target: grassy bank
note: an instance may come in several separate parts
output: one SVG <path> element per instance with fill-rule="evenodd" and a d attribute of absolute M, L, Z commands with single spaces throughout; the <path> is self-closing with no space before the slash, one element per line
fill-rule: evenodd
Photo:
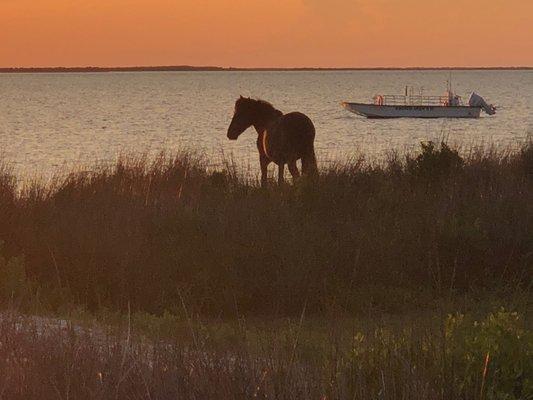
<path fill-rule="evenodd" d="M 12 399 L 138 399 L 238 399 L 261 398 L 296 399 L 473 399 L 533 399 L 533 343 L 530 298 L 533 257 L 533 147 L 530 143 L 515 151 L 473 151 L 463 157 L 446 145 L 425 144 L 418 153 L 404 156 L 391 153 L 387 161 L 373 164 L 362 159 L 322 169 L 316 182 L 303 180 L 281 187 L 260 188 L 257 182 L 241 177 L 233 166 L 211 173 L 200 159 L 188 153 L 154 158 L 128 155 L 113 165 L 70 173 L 49 183 L 23 184 L 5 166 L 0 169 L 0 302 L 18 312 L 0 314 L 0 397 Z M 65 322 L 37 317 L 22 317 L 20 312 L 67 316 Z"/>
<path fill-rule="evenodd" d="M 531 283 L 533 207 L 533 147 L 529 143 L 516 152 L 474 151 L 462 158 L 453 149 L 425 144 L 419 154 L 400 156 L 391 154 L 388 161 L 378 164 L 359 160 L 323 169 L 317 182 L 300 181 L 293 185 L 263 189 L 239 177 L 233 168 L 208 173 L 202 161 L 189 154 L 151 159 L 140 156 L 123 157 L 113 166 L 96 168 L 91 172 L 75 172 L 50 184 L 36 183 L 24 186 L 22 190 L 5 166 L 0 172 L 0 239 L 3 243 L 2 297 L 24 303 L 28 298 L 51 310 L 71 303 L 90 310 L 109 309 L 184 314 L 184 304 L 189 313 L 210 316 L 295 316 L 305 307 L 309 315 L 340 315 L 369 310 L 393 312 L 403 307 L 422 307 L 437 298 L 459 299 L 484 293 L 527 292 Z"/>

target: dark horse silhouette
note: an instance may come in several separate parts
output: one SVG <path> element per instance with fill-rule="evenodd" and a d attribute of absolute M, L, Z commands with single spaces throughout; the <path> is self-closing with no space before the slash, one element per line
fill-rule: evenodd
<path fill-rule="evenodd" d="M 235 103 L 234 114 L 226 136 L 232 140 L 236 140 L 248 127 L 253 126 L 258 133 L 257 146 L 260 154 L 261 176 L 261 183 L 264 187 L 267 182 L 267 168 L 269 163 L 273 162 L 279 166 L 278 183 L 283 183 L 284 177 L 284 167 L 286 163 L 294 179 L 300 176 L 296 163 L 297 160 L 302 159 L 302 173 L 311 176 L 317 176 L 317 166 L 314 148 L 315 129 L 311 120 L 304 114 L 297 112 L 284 114 L 265 101 L 241 97 Z"/>

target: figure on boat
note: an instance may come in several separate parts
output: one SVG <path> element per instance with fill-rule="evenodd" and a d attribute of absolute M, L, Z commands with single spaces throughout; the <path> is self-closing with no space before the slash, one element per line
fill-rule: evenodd
<path fill-rule="evenodd" d="M 294 112 L 284 114 L 265 101 L 248 98 L 241 96 L 235 103 L 234 114 L 226 136 L 231 140 L 235 140 L 247 129 L 252 126 L 258 133 L 257 144 L 261 169 L 261 183 L 264 187 L 267 182 L 267 167 L 272 162 L 278 165 L 278 183 L 282 184 L 284 180 L 284 168 L 286 164 L 294 179 L 298 178 L 300 174 L 297 165 L 297 160 L 302 160 L 302 173 L 311 176 L 316 176 L 318 172 L 314 148 L 315 129 L 311 120 L 304 113 Z"/>

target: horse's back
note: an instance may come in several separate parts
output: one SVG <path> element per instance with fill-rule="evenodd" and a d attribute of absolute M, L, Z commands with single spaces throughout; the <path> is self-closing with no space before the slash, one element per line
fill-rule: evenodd
<path fill-rule="evenodd" d="M 298 112 L 292 112 L 283 115 L 268 129 L 265 138 L 266 139 L 265 146 L 266 154 L 277 164 L 291 162 L 301 158 L 313 151 L 314 145 L 315 129 L 313 123 L 305 114 Z"/>
<path fill-rule="evenodd" d="M 280 128 L 283 139 L 283 143 L 285 158 L 287 162 L 302 158 L 306 154 L 313 150 L 313 146 L 315 135 L 315 129 L 313 124 L 309 117 L 302 113 L 298 112 L 291 112 L 283 116 L 280 122 Z"/>
<path fill-rule="evenodd" d="M 299 137 L 302 139 L 314 139 L 315 133 L 315 129 L 313 124 L 309 117 L 302 113 L 298 112 L 292 112 L 283 115 L 280 122 L 283 129 L 288 136 Z"/>

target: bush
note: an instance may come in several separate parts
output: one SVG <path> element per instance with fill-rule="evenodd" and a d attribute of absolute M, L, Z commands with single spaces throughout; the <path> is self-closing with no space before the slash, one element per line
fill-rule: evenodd
<path fill-rule="evenodd" d="M 444 176 L 448 176 L 452 173 L 455 173 L 463 167 L 464 161 L 457 150 L 451 149 L 445 142 L 441 142 L 440 149 L 436 147 L 434 142 L 430 141 L 426 143 L 421 142 L 422 152 L 415 159 L 408 159 L 408 167 L 411 173 L 430 179 L 438 179 Z"/>
<path fill-rule="evenodd" d="M 480 394 L 479 398 L 517 400 L 533 398 L 533 332 L 526 329 L 523 319 L 519 314 L 502 309 L 497 312 L 491 314 L 484 320 L 480 322 L 473 321 L 471 317 L 460 314 L 449 316 L 446 329 L 447 351 L 450 367 L 455 369 L 455 385 L 463 392 L 468 388 L 475 391 L 470 396 L 475 397 L 476 391 Z"/>

